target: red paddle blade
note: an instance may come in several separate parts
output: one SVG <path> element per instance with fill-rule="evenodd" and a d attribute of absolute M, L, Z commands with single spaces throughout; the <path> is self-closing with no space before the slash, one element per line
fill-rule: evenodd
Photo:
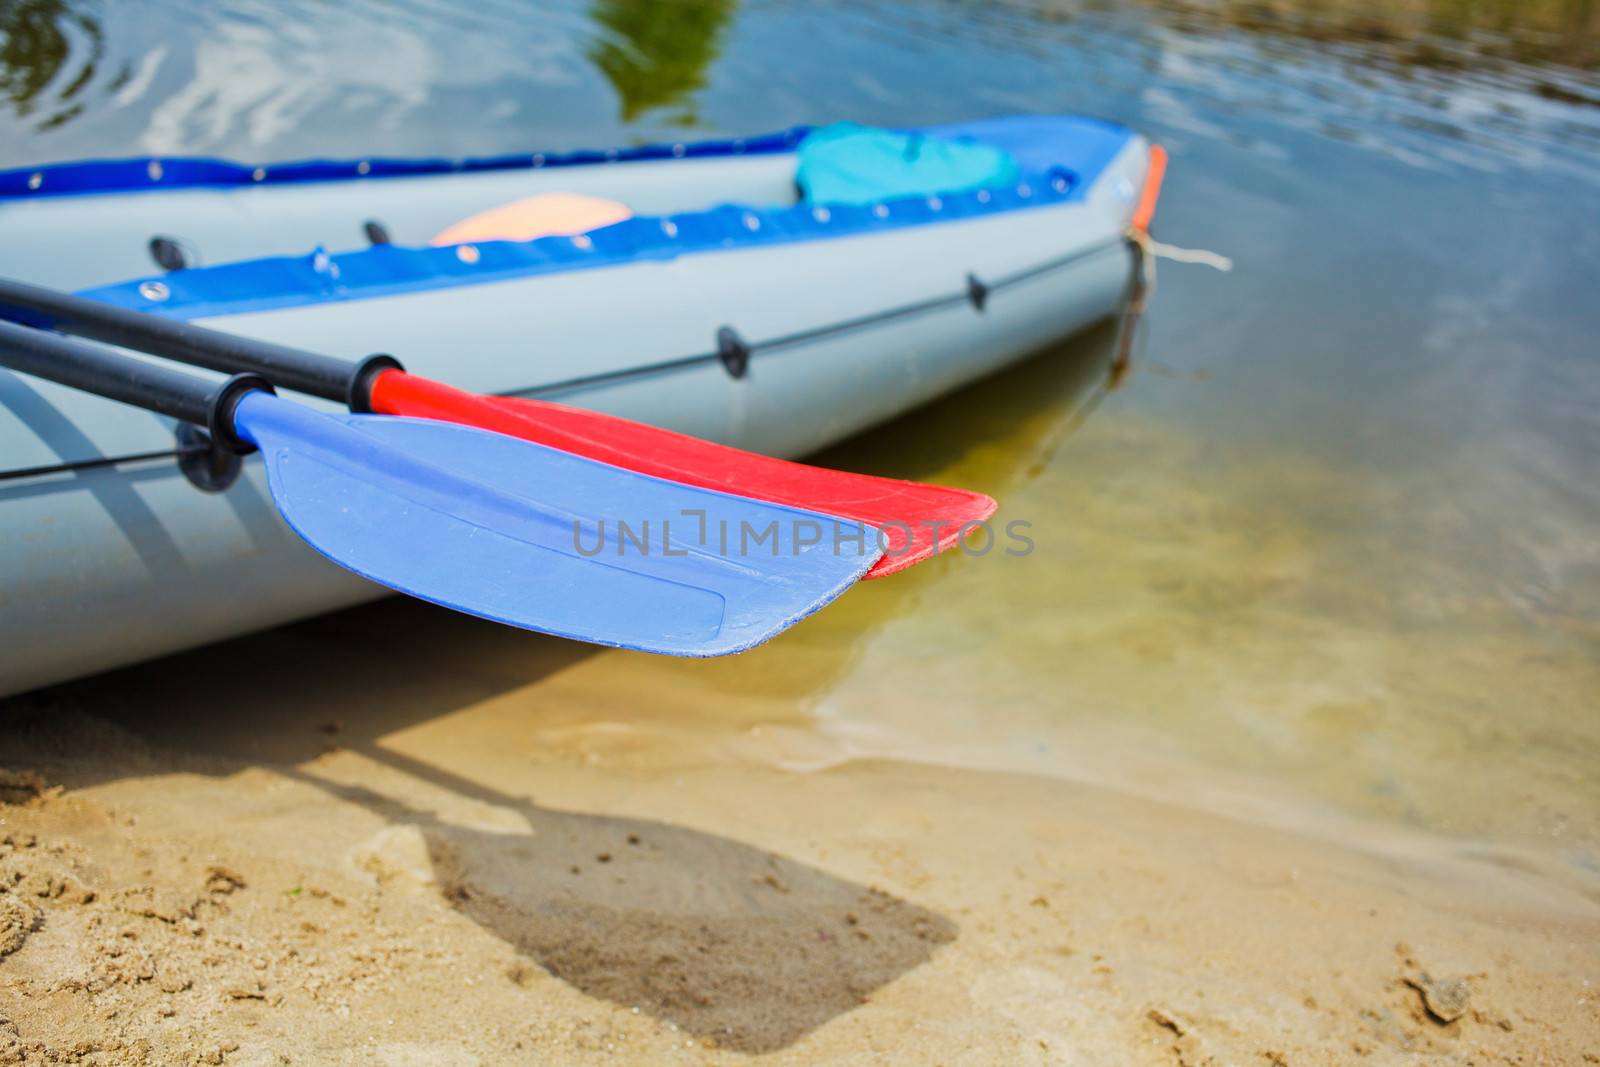
<path fill-rule="evenodd" d="M 481 396 L 400 371 L 385 371 L 374 381 L 370 403 L 375 412 L 461 423 L 516 437 L 637 472 L 685 484 L 856 520 L 884 531 L 885 553 L 864 577 L 871 579 L 894 573 L 957 545 L 966 524 L 980 522 L 994 513 L 996 501 L 984 494 L 929 484 L 837 471 L 756 454 L 617 417 L 538 400 Z"/>

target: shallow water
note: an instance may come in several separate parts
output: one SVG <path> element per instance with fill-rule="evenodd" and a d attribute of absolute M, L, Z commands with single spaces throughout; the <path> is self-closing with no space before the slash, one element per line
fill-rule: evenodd
<path fill-rule="evenodd" d="M 264 160 L 325 154 L 488 153 L 754 131 L 841 118 L 914 124 L 1026 111 L 1089 112 L 1125 122 L 1167 145 L 1173 157 L 1156 236 L 1234 257 L 1233 274 L 1165 264 L 1128 382 L 1105 394 L 1110 328 L 829 453 L 840 466 L 965 483 L 1000 497 L 1003 518 L 1031 521 L 1038 550 L 1027 558 L 946 559 L 859 591 L 766 649 L 730 662 L 669 664 L 610 652 L 586 691 L 599 709 L 627 719 L 625 693 L 663 692 L 734 722 L 817 720 L 848 751 L 979 762 L 1049 773 L 1160 776 L 1185 765 L 1304 803 L 1533 846 L 1580 867 L 1600 868 L 1600 308 L 1600 84 L 1593 71 L 1600 28 L 1580 4 L 1162 4 L 1112 11 L 1093 4 L 662 2 L 524 5 L 450 0 L 342 4 L 99 5 L 25 1 L 0 6 L 0 166 L 95 155 L 190 152 Z"/>

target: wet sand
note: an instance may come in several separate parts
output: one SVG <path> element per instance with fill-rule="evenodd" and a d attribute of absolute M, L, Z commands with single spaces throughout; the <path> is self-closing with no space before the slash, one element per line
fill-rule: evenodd
<path fill-rule="evenodd" d="M 650 697 L 639 657 L 503 636 L 486 625 L 394 601 L 8 703 L 0 736 L 0 886 L 0 1062 L 305 1064 L 732 1063 L 1128 1064 L 1586 1063 L 1600 1044 L 1600 878 L 1513 847 L 1488 847 L 1263 799 L 1248 807 L 1214 801 L 1241 794 L 1193 765 L 1161 773 L 1170 801 L 1064 778 L 852 757 L 815 722 L 754 700 L 703 704 Z M 424 642 L 451 655 L 453 672 L 406 666 Z M 240 694 L 224 708 L 214 698 L 225 683 Z"/>

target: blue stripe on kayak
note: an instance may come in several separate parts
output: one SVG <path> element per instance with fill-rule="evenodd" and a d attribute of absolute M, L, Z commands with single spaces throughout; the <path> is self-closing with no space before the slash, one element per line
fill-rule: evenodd
<path fill-rule="evenodd" d="M 414 158 L 322 159 L 255 165 L 208 157 L 149 157 L 91 160 L 0 170 L 0 200 L 209 187 L 247 186 L 436 175 L 500 170 L 539 169 L 652 160 L 774 154 L 791 151 L 813 127 L 797 126 L 787 130 L 746 138 L 651 144 L 606 150 L 585 149 L 562 153 L 532 153 L 466 158 Z"/>
<path fill-rule="evenodd" d="M 219 317 L 337 301 L 364 299 L 638 262 L 670 260 L 682 255 L 870 234 L 1079 201 L 1132 135 L 1128 130 L 1088 119 L 1001 120 L 996 126 L 1025 122 L 997 132 L 1008 152 L 1020 149 L 1031 165 L 1018 186 L 894 200 L 873 204 L 760 208 L 726 204 L 703 212 L 633 218 L 578 237 L 555 236 L 522 242 L 501 241 L 459 246 L 406 248 L 386 244 L 336 255 L 320 249 L 303 256 L 271 257 L 181 271 L 84 291 L 81 295 L 118 306 L 187 319 Z M 950 135 L 987 135 L 990 123 L 941 128 Z M 1064 165 L 1038 165 L 1052 158 Z"/>

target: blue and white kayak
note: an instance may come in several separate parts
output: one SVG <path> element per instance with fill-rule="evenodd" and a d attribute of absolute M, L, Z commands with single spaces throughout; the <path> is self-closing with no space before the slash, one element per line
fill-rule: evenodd
<path fill-rule="evenodd" d="M 1128 294 L 1133 260 L 1126 238 L 1153 156 L 1145 139 L 1111 123 L 1076 117 L 1023 117 L 930 128 L 929 135 L 997 147 L 1017 163 L 1014 182 L 852 203 L 815 202 L 796 191 L 796 151 L 808 129 L 730 140 L 463 160 L 362 159 L 255 166 L 194 157 L 93 161 L 0 171 L 0 275 L 80 292 L 107 302 L 340 356 L 395 353 L 412 371 L 474 391 L 555 398 L 768 454 L 798 457 L 910 409 L 1113 314 Z M 172 456 L 180 427 L 160 416 L 0 370 L 0 696 L 353 604 L 379 592 L 322 559 L 287 530 L 268 501 L 257 459 L 223 492 L 199 492 Z M 627 205 L 632 217 L 589 233 L 432 246 L 434 236 L 473 214 L 544 192 L 607 198 Z"/>

